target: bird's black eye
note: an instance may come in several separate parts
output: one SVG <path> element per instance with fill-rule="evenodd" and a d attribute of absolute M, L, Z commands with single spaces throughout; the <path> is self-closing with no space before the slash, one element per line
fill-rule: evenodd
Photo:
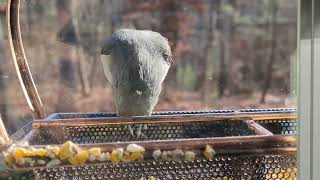
<path fill-rule="evenodd" d="M 173 62 L 172 57 L 173 56 L 166 54 L 168 53 L 162 53 L 162 55 L 165 61 L 171 64 L 172 64 L 172 60 Z"/>

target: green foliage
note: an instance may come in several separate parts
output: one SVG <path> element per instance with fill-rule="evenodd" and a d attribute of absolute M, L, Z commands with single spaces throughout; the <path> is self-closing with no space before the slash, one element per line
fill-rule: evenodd
<path fill-rule="evenodd" d="M 197 78 L 194 70 L 192 65 L 189 63 L 188 63 L 184 66 L 178 66 L 177 71 L 177 75 L 176 75 L 178 86 L 183 89 L 192 90 L 194 87 L 196 82 L 196 78 Z"/>

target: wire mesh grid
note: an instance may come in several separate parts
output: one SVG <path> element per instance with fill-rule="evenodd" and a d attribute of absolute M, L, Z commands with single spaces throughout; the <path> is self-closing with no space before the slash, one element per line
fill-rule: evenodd
<path fill-rule="evenodd" d="M 170 161 L 146 159 L 140 162 L 135 162 L 115 164 L 106 163 L 102 164 L 88 164 L 80 166 L 70 166 L 45 168 L 33 170 L 38 179 L 219 179 L 224 180 L 239 179 L 296 179 L 296 156 L 295 151 L 285 151 L 286 144 L 277 143 L 278 150 L 267 152 L 264 151 L 267 146 L 261 147 L 252 147 L 256 150 L 245 153 L 241 153 L 236 150 L 228 153 L 218 153 L 213 160 L 207 160 L 200 156 L 195 161 Z M 181 139 L 192 139 L 218 137 L 242 137 L 246 136 L 250 137 L 259 136 L 244 120 L 231 120 L 183 122 L 150 123 L 145 124 L 146 128 L 142 130 L 144 136 L 138 137 L 130 135 L 127 124 L 103 124 L 85 125 L 43 126 L 33 129 L 26 139 L 31 145 L 61 144 L 68 140 L 72 141 L 79 144 L 88 144 L 122 142 L 140 142 L 154 140 L 170 140 L 178 142 Z M 296 119 L 289 118 L 273 119 L 261 119 L 256 122 L 269 131 L 275 134 L 286 135 L 294 135 L 296 132 Z M 295 109 L 279 109 L 275 110 L 266 110 L 226 111 L 176 112 L 167 112 L 155 113 L 154 115 L 171 117 L 176 116 L 195 114 L 205 114 L 210 116 L 221 115 L 258 113 L 266 116 L 270 113 L 295 113 Z M 114 113 L 64 113 L 62 114 L 54 114 L 47 118 L 47 122 L 51 119 L 69 119 L 78 118 L 87 119 L 101 117 L 116 117 Z M 142 124 L 135 124 L 130 127 L 135 130 Z"/>
<path fill-rule="evenodd" d="M 296 134 L 297 132 L 297 122 L 296 120 L 288 119 L 284 119 L 280 120 L 267 120 L 259 121 L 258 123 L 262 126 L 270 131 L 274 134 Z"/>
<path fill-rule="evenodd" d="M 193 138 L 221 137 L 254 135 L 255 133 L 244 121 L 214 121 L 210 122 L 203 122 L 181 123 L 150 124 L 140 125 L 138 124 L 129 126 L 134 132 L 140 127 L 142 127 L 141 136 L 131 135 L 128 125 L 115 125 L 117 124 L 106 125 L 73 126 L 40 128 L 35 130 L 35 131 L 28 139 L 29 144 L 34 145 L 57 144 L 63 143 L 67 140 L 71 140 L 76 143 L 80 144 L 99 143 L 136 141 L 157 140 L 182 139 Z"/>
<path fill-rule="evenodd" d="M 287 179 L 295 179 L 297 175 L 296 162 L 296 156 L 291 154 L 282 155 L 266 154 L 251 154 L 247 155 L 221 155 L 216 157 L 212 160 L 198 159 L 192 162 L 184 161 L 177 162 L 173 161 L 158 161 L 140 162 L 120 164 L 94 165 L 90 165 L 79 167 L 68 167 L 44 169 L 39 169 L 34 172 L 39 179 L 76 179 L 80 180 L 103 179 L 126 179 L 130 180 L 147 179 L 205 179 L 228 180 L 240 180 Z"/>

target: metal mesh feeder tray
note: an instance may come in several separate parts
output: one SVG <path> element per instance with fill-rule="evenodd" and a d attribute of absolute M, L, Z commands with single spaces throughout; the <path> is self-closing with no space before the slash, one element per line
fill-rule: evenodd
<path fill-rule="evenodd" d="M 130 144 L 140 145 L 145 148 L 144 159 L 116 164 L 109 162 L 87 162 L 82 165 L 71 165 L 63 162 L 59 165 L 54 167 L 30 167 L 26 169 L 34 169 L 37 179 L 149 179 L 155 178 L 160 179 L 262 179 L 272 179 L 283 178 L 288 179 L 296 177 L 296 144 L 294 131 L 288 131 L 292 134 L 277 133 L 280 135 L 272 134 L 273 130 L 262 127 L 277 127 L 276 133 L 281 125 L 283 128 L 295 125 L 296 117 L 295 110 L 289 109 L 281 109 L 272 111 L 256 110 L 252 112 L 231 111 L 181 112 L 160 112 L 148 117 L 121 118 L 108 113 L 84 113 L 54 114 L 43 120 L 35 120 L 32 125 L 32 130 L 26 136 L 22 135 L 30 125 L 15 134 L 14 138 L 26 137 L 20 141 L 25 141 L 37 148 L 45 147 L 46 145 L 61 144 L 68 140 L 78 143 L 81 149 L 100 148 L 102 152 L 111 152 L 119 147 L 124 149 Z M 178 149 L 185 153 L 192 152 L 197 156 L 191 160 L 167 158 L 155 160 L 152 155 L 155 150 L 170 152 Z M 125 126 L 134 126 L 146 124 L 148 128 L 142 131 L 145 136 L 140 138 L 131 136 Z M 209 159 L 204 156 L 205 148 L 209 144 L 215 151 L 213 158 Z"/>

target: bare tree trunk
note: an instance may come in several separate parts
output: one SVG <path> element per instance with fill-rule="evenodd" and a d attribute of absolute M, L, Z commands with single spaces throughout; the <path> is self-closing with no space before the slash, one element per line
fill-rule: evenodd
<path fill-rule="evenodd" d="M 4 79 L 5 73 L 4 74 L 3 69 L 0 69 L 0 114 L 2 114 L 4 119 L 7 120 L 8 118 L 7 103 L 8 103 L 6 93 L 6 87 L 5 83 L 6 84 Z M 2 53 L 1 51 L 0 53 Z"/>
<path fill-rule="evenodd" d="M 174 101 L 174 100 L 168 91 L 170 84 L 176 84 L 177 66 L 175 63 L 177 60 L 176 48 L 177 48 L 179 37 L 179 32 L 173 28 L 172 30 L 168 25 L 173 24 L 169 22 L 172 21 L 170 13 L 168 16 L 168 12 L 175 12 L 180 8 L 175 1 L 171 1 L 169 6 L 167 6 L 171 8 L 161 12 L 161 21 L 160 19 L 161 24 L 166 24 L 164 25 L 159 27 L 159 31 L 164 34 L 167 34 L 167 37 L 169 40 L 173 58 L 175 61 L 171 66 L 167 75 L 167 77 L 163 84 L 162 95 L 162 96 L 165 100 L 170 102 Z M 173 17 L 176 18 L 178 17 Z"/>
<path fill-rule="evenodd" d="M 98 57 L 94 57 L 89 59 L 93 61 L 92 62 L 90 66 L 90 72 L 88 76 L 89 86 L 90 88 L 94 88 L 92 87 L 96 84 L 94 83 L 96 80 L 97 75 L 97 71 L 98 67 L 100 67 L 98 64 L 99 60 L 98 62 Z"/>
<path fill-rule="evenodd" d="M 224 94 L 226 86 L 227 80 L 226 75 L 226 71 L 225 54 L 225 48 L 226 50 L 225 44 L 223 39 L 221 37 L 220 42 L 220 68 L 219 81 L 218 85 L 219 89 L 219 97 L 222 97 Z"/>
<path fill-rule="evenodd" d="M 31 15 L 32 11 L 31 6 L 32 8 L 31 1 L 32 0 L 26 0 L 26 14 L 27 18 L 26 16 L 27 22 L 27 28 L 26 28 L 28 32 L 31 32 L 33 30 L 31 29 L 32 23 L 32 19 Z M 28 33 L 26 33 L 28 34 L 30 33 Z"/>
<path fill-rule="evenodd" d="M 56 111 L 59 112 L 67 112 L 74 111 L 76 110 L 75 105 L 74 91 L 76 86 L 75 77 L 75 71 L 73 62 L 69 58 L 67 59 L 60 59 L 59 66 L 60 81 L 61 85 L 59 89 L 58 104 L 57 102 Z"/>
<path fill-rule="evenodd" d="M 86 69 L 89 69 L 85 67 L 85 60 L 84 62 L 85 55 L 82 48 L 81 47 L 77 47 L 76 55 L 78 63 L 78 71 L 80 79 L 81 89 L 82 95 L 85 96 L 89 95 L 90 93 L 90 85 L 88 79 L 88 74 L 86 71 Z"/>
<path fill-rule="evenodd" d="M 220 69 L 218 85 L 219 90 L 218 94 L 220 98 L 225 94 L 225 91 L 227 83 L 227 72 L 226 67 L 227 69 L 226 62 L 226 61 L 228 57 L 229 39 L 230 27 L 229 29 L 230 22 L 224 22 L 228 18 L 224 18 L 227 17 L 221 12 L 222 6 L 221 0 L 219 0 L 218 3 L 219 3 L 219 7 L 217 11 L 218 21 L 218 29 L 220 29 L 220 36 L 219 40 L 220 44 Z M 230 20 L 229 17 L 228 20 Z"/>
<path fill-rule="evenodd" d="M 59 88 L 57 104 L 56 103 L 55 111 L 59 112 L 76 111 L 75 105 L 74 92 L 76 86 L 75 83 L 75 71 L 74 64 L 72 60 L 72 48 L 68 44 L 71 38 L 72 39 L 68 33 L 61 33 L 61 41 L 63 42 L 60 46 L 60 51 L 62 52 L 58 58 L 59 62 L 59 72 L 60 88 Z M 56 5 L 58 17 L 58 21 L 60 25 L 64 28 L 67 26 L 70 21 L 71 16 L 70 13 L 70 3 L 63 0 L 57 0 Z"/>
<path fill-rule="evenodd" d="M 0 113 L 4 119 L 5 120 L 9 119 L 8 118 L 7 104 L 6 85 L 5 71 L 7 66 L 7 61 L 5 57 L 5 47 L 4 49 L 5 44 L 4 39 L 3 28 L 1 27 L 5 27 L 5 23 L 6 21 L 5 17 L 5 13 L 0 12 L 0 53 L 0 64 L 1 62 L 0 69 Z"/>
<path fill-rule="evenodd" d="M 214 17 L 213 19 L 214 13 L 214 1 L 210 1 L 208 13 L 209 17 L 209 20 L 206 35 L 207 33 L 206 44 L 204 50 L 203 56 L 200 60 L 199 62 L 199 66 L 200 74 L 199 74 L 197 79 L 196 90 L 201 90 L 202 97 L 202 101 L 205 102 L 206 100 L 206 91 L 207 79 L 206 75 L 207 71 L 207 64 L 209 56 L 210 51 L 212 47 L 212 45 L 214 38 L 213 25 Z"/>
<path fill-rule="evenodd" d="M 267 92 L 269 89 L 271 85 L 273 70 L 273 65 L 276 57 L 275 55 L 277 35 L 277 13 L 278 9 L 277 4 L 275 0 L 273 0 L 271 1 L 272 13 L 272 32 L 271 47 L 270 58 L 267 66 L 266 77 L 261 96 L 260 103 L 263 104 L 265 103 L 265 99 Z"/>
<path fill-rule="evenodd" d="M 98 33 L 104 35 L 102 36 L 111 35 L 115 30 L 115 23 L 113 17 L 113 5 L 114 1 L 112 0 L 110 0 L 106 2 L 104 1 L 100 1 L 100 5 L 106 13 L 106 16 L 110 17 L 110 19 L 108 19 L 103 23 L 108 24 L 109 29 L 108 32 L 100 32 Z M 94 54 L 92 58 L 90 58 L 90 62 L 92 62 L 90 66 L 90 72 L 88 76 L 90 89 L 91 88 L 93 88 L 93 86 L 98 83 L 96 83 L 98 78 L 98 69 L 100 68 L 99 63 L 100 63 L 99 61 L 100 57 L 95 55 Z M 103 27 L 108 27 L 106 26 L 105 26 Z M 99 38 L 101 36 L 100 34 Z M 100 83 L 99 81 L 98 84 Z"/>
<path fill-rule="evenodd" d="M 232 41 L 232 37 L 234 29 L 233 23 L 234 19 L 234 15 L 223 12 L 222 13 L 223 9 L 224 3 L 228 3 L 230 5 L 234 8 L 235 8 L 236 4 L 234 0 L 230 0 L 224 1 L 219 0 L 219 7 L 217 11 L 218 20 L 217 27 L 220 31 L 220 36 L 219 40 L 220 48 L 220 70 L 218 84 L 218 95 L 220 98 L 225 95 L 227 89 L 229 72 L 228 74 L 228 63 L 230 59 L 230 42 Z"/>
<path fill-rule="evenodd" d="M 3 77 L 5 76 L 2 67 L 0 70 L 0 114 L 2 114 L 4 119 L 7 119 L 7 105 L 6 90 L 6 86 L 4 81 L 5 81 Z M 1 51 L 0 53 L 2 53 Z M 2 60 L 4 60 L 3 58 Z"/>
<path fill-rule="evenodd" d="M 108 10 L 109 10 L 109 14 L 110 20 L 109 19 L 110 23 L 109 25 L 110 27 L 110 34 L 114 32 L 116 27 L 115 28 L 115 23 L 113 19 L 113 6 L 114 2 L 113 0 L 109 0 L 110 5 L 107 6 Z"/>

